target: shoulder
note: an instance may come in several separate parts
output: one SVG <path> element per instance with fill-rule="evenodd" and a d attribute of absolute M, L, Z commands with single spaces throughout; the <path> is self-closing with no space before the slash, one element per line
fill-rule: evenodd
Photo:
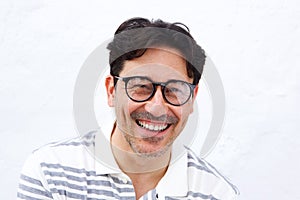
<path fill-rule="evenodd" d="M 198 157 L 191 149 L 187 148 L 188 166 L 189 187 L 189 191 L 190 195 L 194 196 L 201 195 L 210 195 L 218 199 L 234 199 L 239 193 L 238 188 L 234 185 L 212 165 L 208 162 L 202 158 Z"/>
<path fill-rule="evenodd" d="M 72 181 L 83 183 L 90 176 L 95 176 L 95 165 L 93 157 L 89 152 L 89 147 L 93 147 L 95 132 L 90 132 L 86 135 L 52 143 L 45 145 L 33 151 L 31 155 L 27 159 L 24 164 L 20 175 L 18 193 L 18 198 L 22 199 L 26 197 L 26 199 L 56 199 L 60 198 L 60 193 L 64 193 L 65 189 L 65 186 L 69 186 Z"/>
<path fill-rule="evenodd" d="M 29 156 L 29 160 L 35 160 L 32 162 L 41 166 L 45 166 L 49 163 L 53 164 L 58 163 L 69 166 L 74 166 L 78 167 L 78 166 L 87 164 L 88 158 L 92 156 L 89 151 L 93 149 L 94 143 L 94 138 L 97 131 L 91 131 L 85 135 L 50 143 L 43 146 L 33 151 L 31 155 Z"/>
<path fill-rule="evenodd" d="M 97 131 L 95 130 L 96 131 L 91 131 L 81 136 L 74 137 L 63 140 L 52 142 L 42 146 L 32 152 L 40 151 L 46 149 L 52 148 L 53 149 L 58 148 L 62 148 L 68 146 L 72 147 L 79 146 L 89 146 L 93 144 L 94 138 Z"/>
<path fill-rule="evenodd" d="M 88 147 L 92 145 L 93 145 L 95 136 L 97 131 L 90 131 L 84 135 L 66 139 L 54 142 L 49 143 L 42 146 L 34 150 L 33 153 L 37 153 L 41 152 L 50 151 L 48 150 L 54 151 L 58 150 L 75 148 Z"/>

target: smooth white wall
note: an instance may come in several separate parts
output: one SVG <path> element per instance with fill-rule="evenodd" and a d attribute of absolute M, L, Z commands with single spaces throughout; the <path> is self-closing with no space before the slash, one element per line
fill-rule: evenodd
<path fill-rule="evenodd" d="M 135 16 L 141 16 L 149 18 L 159 18 L 171 22 L 180 21 L 188 25 L 195 38 L 205 49 L 217 67 L 223 81 L 227 98 L 226 118 L 222 137 L 214 151 L 206 158 L 240 188 L 241 198 L 246 200 L 273 199 L 300 199 L 299 155 L 300 151 L 299 120 L 300 83 L 297 79 L 300 74 L 299 60 L 300 54 L 300 9 L 299 2 L 295 0 L 282 0 L 240 1 L 236 0 L 218 1 L 161 1 L 155 0 L 143 2 L 135 0 L 123 1 L 26 0 L 1 0 L 0 5 L 0 133 L 2 137 L 0 148 L 0 157 L 1 187 L 0 199 L 15 199 L 19 174 L 24 161 L 31 151 L 49 142 L 76 135 L 72 112 L 73 90 L 77 75 L 82 64 L 92 50 L 105 40 L 111 37 L 118 25 L 126 19 Z"/>

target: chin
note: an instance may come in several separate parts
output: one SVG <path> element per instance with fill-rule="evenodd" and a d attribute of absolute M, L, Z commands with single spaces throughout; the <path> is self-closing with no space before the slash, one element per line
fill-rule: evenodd
<path fill-rule="evenodd" d="M 133 151 L 138 155 L 142 157 L 149 158 L 155 158 L 160 157 L 164 155 L 169 151 L 172 144 L 171 143 L 163 146 L 159 145 L 147 144 L 139 144 L 131 143 L 130 145 Z"/>

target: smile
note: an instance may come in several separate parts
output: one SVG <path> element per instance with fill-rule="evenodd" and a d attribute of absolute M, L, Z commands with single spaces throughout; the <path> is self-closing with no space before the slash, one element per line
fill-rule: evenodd
<path fill-rule="evenodd" d="M 143 121 L 136 120 L 136 123 L 141 127 L 145 129 L 147 129 L 151 131 L 163 131 L 167 129 L 170 125 L 171 124 L 155 124 Z"/>

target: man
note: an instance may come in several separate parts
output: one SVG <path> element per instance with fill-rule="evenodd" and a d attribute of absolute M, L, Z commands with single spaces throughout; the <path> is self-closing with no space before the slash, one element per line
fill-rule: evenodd
<path fill-rule="evenodd" d="M 188 120 L 189 115 L 193 112 L 193 106 L 198 90 L 198 83 L 200 79 L 205 61 L 205 53 L 192 37 L 186 26 L 180 23 L 168 23 L 160 20 L 152 21 L 142 18 L 134 18 L 126 21 L 120 25 L 116 32 L 113 40 L 108 46 L 110 53 L 110 74 L 105 81 L 108 105 L 115 109 L 116 119 L 110 134 L 110 145 L 105 144 L 105 139 L 100 131 L 93 131 L 79 138 L 47 145 L 34 152 L 25 164 L 21 175 L 18 193 L 18 199 L 234 199 L 238 193 L 234 186 L 230 183 L 209 164 L 195 155 L 188 147 L 184 148 L 181 156 L 175 156 L 172 150 L 174 142 L 182 132 Z"/>

